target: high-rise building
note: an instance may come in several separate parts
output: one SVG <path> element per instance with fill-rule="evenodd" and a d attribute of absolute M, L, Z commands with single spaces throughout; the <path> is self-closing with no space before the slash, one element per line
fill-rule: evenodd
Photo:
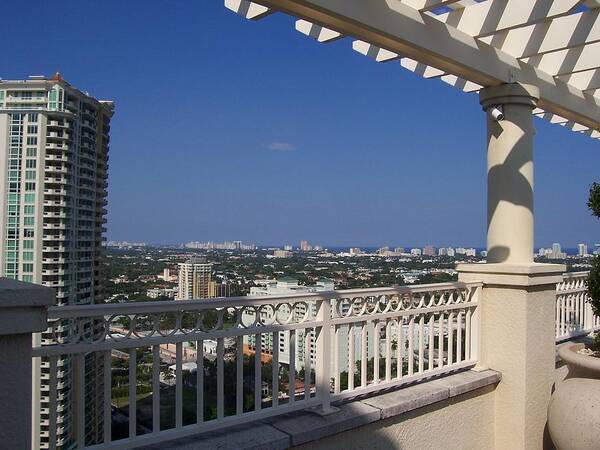
<path fill-rule="evenodd" d="M 54 287 L 58 306 L 98 303 L 104 301 L 103 282 L 103 237 L 106 211 L 107 179 L 110 121 L 113 114 L 113 103 L 96 99 L 70 85 L 58 74 L 51 78 L 38 76 L 16 81 L 0 80 L 0 201 L 2 206 L 0 210 L 0 276 Z M 86 442 L 95 442 L 102 433 L 103 390 L 102 361 L 98 355 L 88 354 L 84 359 L 86 403 L 86 417 L 76 417 L 71 407 L 75 360 L 65 356 L 58 361 L 57 381 L 58 385 L 56 438 L 57 448 L 68 448 L 72 443 L 71 434 L 77 420 L 85 420 Z M 47 376 L 41 377 L 50 370 L 48 360 L 34 361 L 34 390 L 33 420 L 39 428 L 32 447 L 48 449 L 50 432 L 45 410 L 49 407 L 49 385 Z M 59 336 L 43 333 L 34 337 L 34 345 L 68 340 L 70 331 L 66 326 Z M 94 323 L 89 324 L 90 333 L 99 331 Z"/>
<path fill-rule="evenodd" d="M 436 248 L 434 247 L 429 245 L 429 246 L 424 247 L 422 253 L 425 256 L 435 256 L 436 254 Z"/>
<path fill-rule="evenodd" d="M 212 264 L 203 261 L 199 259 L 191 259 L 186 262 L 179 264 L 179 280 L 177 300 L 193 299 L 210 298 L 210 286 L 212 270 Z"/>
<path fill-rule="evenodd" d="M 585 244 L 578 244 L 578 255 L 580 256 L 584 256 L 588 255 L 588 246 Z"/>
<path fill-rule="evenodd" d="M 303 251 L 312 251 L 313 249 L 311 245 L 306 240 L 302 240 L 301 242 L 300 240 L 300 250 Z"/>

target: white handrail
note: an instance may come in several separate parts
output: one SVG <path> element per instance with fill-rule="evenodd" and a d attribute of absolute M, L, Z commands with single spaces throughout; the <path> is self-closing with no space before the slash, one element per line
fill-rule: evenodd
<path fill-rule="evenodd" d="M 188 434 L 230 426 L 309 407 L 317 407 L 325 413 L 331 411 L 331 402 L 436 376 L 474 366 L 477 361 L 479 342 L 479 303 L 483 284 L 476 282 L 345 290 L 291 295 L 73 306 L 51 308 L 48 314 L 50 327 L 44 335 L 46 345 L 33 348 L 33 355 L 47 365 L 50 379 L 56 379 L 59 360 L 71 360 L 77 363 L 77 392 L 93 378 L 101 385 L 102 411 L 94 411 L 94 404 L 75 405 L 79 412 L 94 412 L 99 420 L 111 418 L 112 361 L 116 356 L 129 359 L 129 387 L 125 395 L 128 406 L 120 411 L 153 432 L 138 436 L 135 423 L 130 423 L 128 437 L 112 442 L 109 423 L 98 435 L 98 448 L 124 448 L 161 441 Z M 138 374 L 144 373 L 143 360 L 152 374 L 144 388 L 152 391 L 152 417 L 145 417 L 136 410 L 139 394 L 135 385 Z M 174 392 L 174 429 L 162 430 L 158 418 L 162 394 L 172 388 Z M 165 353 L 176 363 L 169 380 L 161 376 L 161 357 Z M 92 364 L 82 373 L 83 361 L 93 357 L 104 362 L 97 375 Z M 62 407 L 56 388 L 47 393 L 51 409 Z M 183 425 L 184 410 L 196 417 L 194 425 Z M 196 392 L 193 407 L 188 407 L 185 393 Z M 81 421 L 73 429 L 80 443 Z M 151 348 L 145 352 L 136 361 L 136 351 Z M 264 369 L 265 364 L 272 366 L 267 377 Z M 185 375 L 192 366 L 196 376 Z M 233 387 L 226 383 L 234 377 Z M 208 407 L 208 402 L 214 402 L 214 409 Z"/>

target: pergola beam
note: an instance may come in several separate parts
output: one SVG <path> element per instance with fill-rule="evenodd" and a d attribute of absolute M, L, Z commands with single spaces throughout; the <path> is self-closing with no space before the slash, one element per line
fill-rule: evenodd
<path fill-rule="evenodd" d="M 428 14 L 422 14 L 417 10 L 396 0 L 284 0 L 259 0 L 266 6 L 324 26 L 396 54 L 406 57 L 481 86 L 491 86 L 506 83 L 520 82 L 537 86 L 540 90 L 540 108 L 592 129 L 600 128 L 600 102 L 566 83 L 483 42 L 464 32 L 447 25 Z M 528 13 L 545 17 L 550 15 L 567 14 L 578 2 L 571 0 L 544 1 L 545 8 L 540 9 L 537 1 L 529 0 L 519 0 L 518 4 L 525 3 L 538 7 Z M 514 17 L 504 20 L 502 26 L 517 25 L 518 20 Z M 495 0 L 468 7 L 465 12 L 487 3 L 499 3 Z"/>

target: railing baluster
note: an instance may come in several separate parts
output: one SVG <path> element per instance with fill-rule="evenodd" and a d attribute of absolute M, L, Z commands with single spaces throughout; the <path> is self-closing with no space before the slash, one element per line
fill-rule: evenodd
<path fill-rule="evenodd" d="M 176 345 L 176 397 L 175 401 L 176 417 L 176 428 L 181 428 L 182 426 L 183 393 L 182 360 L 183 359 L 182 352 L 182 343 L 178 342 Z"/>
<path fill-rule="evenodd" d="M 221 420 L 224 416 L 224 380 L 225 376 L 224 371 L 224 338 L 218 338 L 217 341 L 217 418 Z"/>
<path fill-rule="evenodd" d="M 373 383 L 378 384 L 380 381 L 379 367 L 380 355 L 380 321 L 376 319 L 374 327 L 374 368 L 373 372 L 374 374 L 373 379 Z"/>
<path fill-rule="evenodd" d="M 262 347 L 261 334 L 257 333 L 255 336 L 255 356 L 254 379 L 255 379 L 254 388 L 255 410 L 260 411 L 262 404 L 262 366 L 261 362 L 262 354 Z"/>
<path fill-rule="evenodd" d="M 160 398 L 160 345 L 156 344 L 152 346 L 153 357 L 152 362 L 152 429 L 153 433 L 158 433 L 160 430 L 160 421 L 161 417 Z"/>
<path fill-rule="evenodd" d="M 310 333 L 309 329 L 305 329 L 304 334 L 304 399 L 308 401 L 310 397 L 311 369 L 311 363 L 310 340 Z"/>
<path fill-rule="evenodd" d="M 272 336 L 273 342 L 272 375 L 272 407 L 277 407 L 279 400 L 279 332 L 273 332 Z"/>
<path fill-rule="evenodd" d="M 331 354 L 331 301 L 328 299 L 320 300 L 316 302 L 317 309 L 316 314 L 316 320 L 318 324 L 315 330 L 316 337 L 315 380 L 316 395 L 320 402 L 321 406 L 321 411 L 325 413 L 330 411 L 330 404 Z"/>
<path fill-rule="evenodd" d="M 243 355 L 243 336 L 238 336 L 236 339 L 236 415 L 240 415 L 243 414 L 243 406 L 244 402 L 243 391 L 243 364 L 244 360 Z"/>
<path fill-rule="evenodd" d="M 471 331 L 471 324 L 472 310 L 469 308 L 466 313 L 465 324 L 465 358 L 467 361 L 471 360 L 471 344 L 472 340 Z"/>
<path fill-rule="evenodd" d="M 440 312 L 438 322 L 438 368 L 440 368 L 444 365 L 443 363 L 444 341 L 444 314 Z"/>
<path fill-rule="evenodd" d="M 459 312 L 457 316 L 457 340 L 456 361 L 457 363 L 462 361 L 463 360 L 462 355 L 462 312 Z"/>
<path fill-rule="evenodd" d="M 385 371 L 385 381 L 390 383 L 391 379 L 391 368 L 392 338 L 391 322 L 388 318 L 386 321 L 385 331 L 386 335 L 386 347 L 385 354 L 386 352 Z"/>
<path fill-rule="evenodd" d="M 112 361 L 111 350 L 103 352 L 103 442 L 105 445 L 111 442 L 112 428 L 112 410 L 111 403 L 112 381 L 111 371 L 112 367 Z"/>
<path fill-rule="evenodd" d="M 418 360 L 418 372 L 420 373 L 424 371 L 424 318 L 422 314 L 419 319 L 419 337 Z"/>
<path fill-rule="evenodd" d="M 49 448 L 52 450 L 56 450 L 57 446 L 57 393 L 58 373 L 58 369 L 57 365 L 58 361 L 58 357 L 52 355 L 49 359 Z"/>
<path fill-rule="evenodd" d="M 367 364 L 368 360 L 367 353 L 367 323 L 366 321 L 362 323 L 361 330 L 361 387 L 367 387 Z"/>
<path fill-rule="evenodd" d="M 408 332 L 408 349 L 407 353 L 408 367 L 408 376 L 412 376 L 414 372 L 414 316 L 411 316 L 409 321 Z"/>
<path fill-rule="evenodd" d="M 129 387 L 128 391 L 129 411 L 129 437 L 134 438 L 137 433 L 137 419 L 136 415 L 137 409 L 136 398 L 137 374 L 136 349 L 134 348 L 129 349 L 129 372 L 128 377 Z"/>
<path fill-rule="evenodd" d="M 448 317 L 448 328 L 447 326 L 448 332 L 448 365 L 451 365 L 453 363 L 454 339 L 453 333 L 454 321 L 454 314 L 450 313 Z"/>
<path fill-rule="evenodd" d="M 204 342 L 202 339 L 197 341 L 196 348 L 197 346 L 196 361 L 196 422 L 199 424 L 204 421 Z M 238 352 L 241 347 L 239 342 L 242 338 L 241 335 L 238 344 Z"/>
<path fill-rule="evenodd" d="M 429 326 L 428 331 L 428 370 L 433 370 L 434 366 L 434 314 L 430 314 L 428 325 Z"/>
<path fill-rule="evenodd" d="M 349 354 L 348 359 L 348 390 L 354 390 L 355 356 L 355 342 L 354 323 L 349 324 L 348 335 Z"/>
<path fill-rule="evenodd" d="M 296 374 L 296 335 L 295 330 L 291 330 L 287 333 L 289 333 L 289 384 L 288 388 L 289 394 L 289 402 L 290 404 L 295 402 L 295 396 Z"/>
<path fill-rule="evenodd" d="M 403 376 L 404 352 L 404 320 L 403 316 L 398 318 L 397 339 L 397 379 L 400 380 Z"/>
<path fill-rule="evenodd" d="M 340 328 L 338 325 L 334 325 L 334 343 L 333 347 L 334 361 L 334 393 L 337 394 L 341 391 L 340 386 L 340 335 Z"/>

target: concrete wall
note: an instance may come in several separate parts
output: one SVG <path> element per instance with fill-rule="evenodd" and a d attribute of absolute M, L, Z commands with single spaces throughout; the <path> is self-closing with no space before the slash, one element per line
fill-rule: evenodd
<path fill-rule="evenodd" d="M 494 448 L 494 394 L 495 386 L 489 386 L 385 420 L 378 421 L 371 424 L 297 447 L 305 450 L 320 449 L 324 450 L 339 449 L 366 449 L 439 450 L 478 450 Z"/>

